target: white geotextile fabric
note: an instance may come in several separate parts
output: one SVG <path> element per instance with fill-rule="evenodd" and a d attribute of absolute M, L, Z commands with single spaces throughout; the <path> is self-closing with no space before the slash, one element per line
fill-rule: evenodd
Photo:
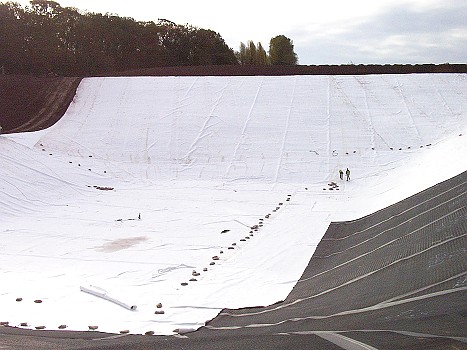
<path fill-rule="evenodd" d="M 84 79 L 64 117 L 56 125 L 42 132 L 0 136 L 0 320 L 18 326 L 25 321 L 30 329 L 40 325 L 53 330 L 62 325 L 74 330 L 86 330 L 93 324 L 99 331 L 166 334 L 199 328 L 225 308 L 267 305 L 284 299 L 299 278 L 331 221 L 354 219 L 378 210 L 467 169 L 466 128 L 467 87 L 465 74 L 426 74 L 418 75 L 247 77 L 152 77 Z M 131 309 L 81 291 L 80 286 L 99 286 Z M 338 179 L 338 169 L 351 169 L 351 182 Z M 250 227 L 261 224 L 256 232 Z"/>

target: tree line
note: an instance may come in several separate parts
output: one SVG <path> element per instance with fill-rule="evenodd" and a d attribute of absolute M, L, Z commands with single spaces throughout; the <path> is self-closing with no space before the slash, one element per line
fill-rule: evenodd
<path fill-rule="evenodd" d="M 243 65 L 298 65 L 298 57 L 294 50 L 294 46 L 292 40 L 283 35 L 279 35 L 270 39 L 269 49 L 269 53 L 266 52 L 261 42 L 256 45 L 253 41 L 249 40 L 246 45 L 241 41 L 239 51 L 236 53 L 239 63 Z"/>
<path fill-rule="evenodd" d="M 58 2 L 49 0 L 31 0 L 30 5 L 23 8 L 20 4 L 13 2 L 0 3 L 0 72 L 20 74 L 52 74 L 70 76 L 94 75 L 154 67 L 212 65 L 235 65 L 240 63 L 241 54 L 228 47 L 221 35 L 213 30 L 199 28 L 189 25 L 179 25 L 165 19 L 160 19 L 156 22 L 141 22 L 129 17 L 121 17 L 111 14 L 81 12 L 74 7 L 62 7 Z M 267 56 L 263 59 L 270 63 L 275 61 Z M 263 64 L 255 57 L 255 64 Z"/>
<path fill-rule="evenodd" d="M 212 30 L 201 29 L 190 25 L 178 25 L 170 21 L 161 19 L 157 22 L 139 22 L 131 18 L 99 13 L 80 13 L 76 8 L 62 7 L 56 1 L 42 0 L 32 0 L 31 5 L 23 8 L 16 2 L 0 3 L 0 64 L 7 73 L 31 73 L 35 74 L 54 73 L 62 75 L 83 75 L 159 66 L 226 64 L 236 64 L 237 60 L 234 51 L 228 47 L 220 35 Z"/>

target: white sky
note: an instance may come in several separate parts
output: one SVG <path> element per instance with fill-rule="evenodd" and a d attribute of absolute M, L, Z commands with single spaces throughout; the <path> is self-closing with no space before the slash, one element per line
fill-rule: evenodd
<path fill-rule="evenodd" d="M 220 34 L 231 48 L 238 51 L 239 43 L 248 41 L 261 42 L 266 49 L 272 37 L 282 34 L 293 40 L 300 64 L 383 63 L 465 63 L 467 55 L 467 1 L 459 0 L 339 0 L 317 1 L 290 0 L 286 2 L 287 6 L 280 6 L 270 2 L 237 0 L 233 3 L 222 3 L 216 0 L 174 0 L 161 2 L 150 0 L 134 0 L 130 2 L 126 0 L 58 0 L 63 7 L 73 7 L 91 12 L 112 13 L 142 21 L 156 21 L 160 18 L 168 19 L 178 24 L 189 24 L 197 27 L 214 30 Z M 22 6 L 30 3 L 26 0 L 20 0 Z"/>

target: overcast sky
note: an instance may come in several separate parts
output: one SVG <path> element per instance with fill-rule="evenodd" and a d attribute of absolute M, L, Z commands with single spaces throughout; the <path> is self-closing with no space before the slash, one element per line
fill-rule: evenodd
<path fill-rule="evenodd" d="M 300 64 L 338 64 L 353 63 L 357 64 L 428 63 L 467 63 L 467 0 L 308 0 L 268 1 L 240 0 L 225 2 L 218 0 L 169 0 L 165 1 L 145 0 L 56 0 L 63 7 L 73 7 L 90 12 L 111 13 L 141 21 L 156 21 L 160 18 L 168 19 L 178 24 L 188 24 L 201 28 L 210 29 L 219 33 L 230 47 L 237 51 L 240 43 L 252 40 L 256 43 L 261 42 L 267 51 L 271 37 L 282 34 L 293 40 L 295 51 L 298 55 Z M 30 1 L 20 0 L 21 4 L 28 5 Z"/>

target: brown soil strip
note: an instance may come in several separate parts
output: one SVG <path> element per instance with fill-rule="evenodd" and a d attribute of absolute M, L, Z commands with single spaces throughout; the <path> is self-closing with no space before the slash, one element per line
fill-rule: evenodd
<path fill-rule="evenodd" d="M 0 76 L 0 118 L 0 124 L 3 129 L 3 133 L 25 132 L 41 130 L 51 126 L 57 122 L 63 115 L 71 102 L 75 94 L 81 78 L 71 77 L 39 77 L 12 75 Z"/>

